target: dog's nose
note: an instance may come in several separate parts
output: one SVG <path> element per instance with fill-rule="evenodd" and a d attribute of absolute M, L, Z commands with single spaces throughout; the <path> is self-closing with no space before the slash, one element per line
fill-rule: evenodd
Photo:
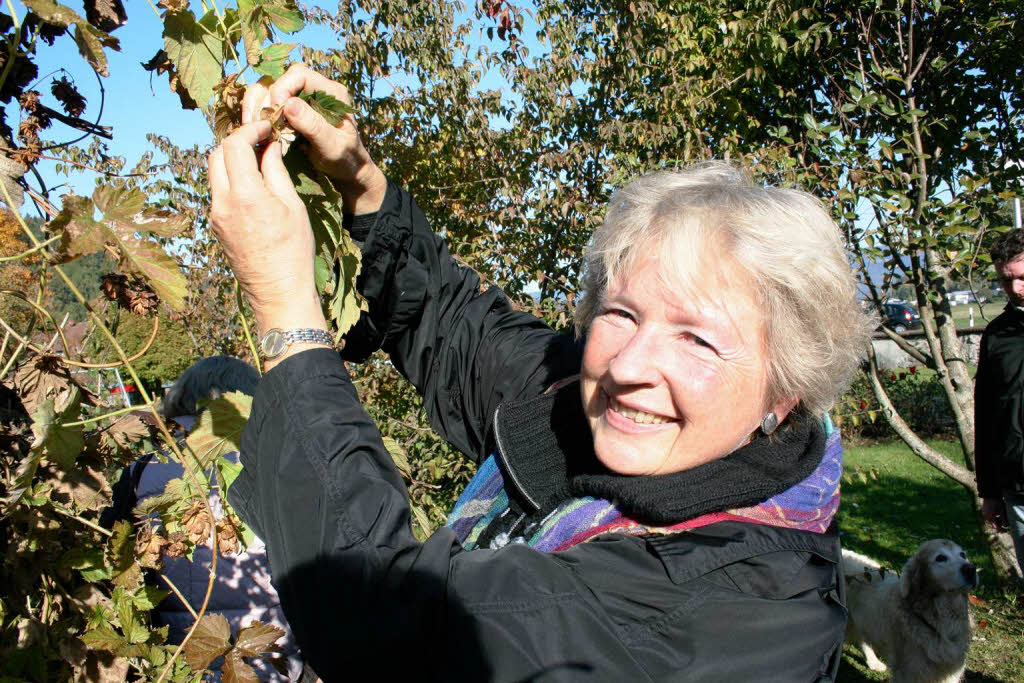
<path fill-rule="evenodd" d="M 976 567 L 972 564 L 968 563 L 962 566 L 960 572 L 969 585 L 977 585 L 978 579 Z"/>

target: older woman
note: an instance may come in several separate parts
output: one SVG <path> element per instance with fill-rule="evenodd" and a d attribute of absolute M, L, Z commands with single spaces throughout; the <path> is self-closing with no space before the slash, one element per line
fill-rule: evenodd
<path fill-rule="evenodd" d="M 421 544 L 410 533 L 407 494 L 374 425 L 360 405 L 339 353 L 313 342 L 326 327 L 313 289 L 312 238 L 304 209 L 287 178 L 277 144 L 252 152 L 269 133 L 265 122 L 244 125 L 210 156 L 212 221 L 263 329 L 303 329 L 267 365 L 242 442 L 243 471 L 232 490 L 233 503 L 266 542 L 276 586 L 300 646 L 322 679 L 533 680 L 820 680 L 833 678 L 845 624 L 834 517 L 841 464 L 838 436 L 821 417 L 851 376 L 867 331 L 837 229 L 818 201 L 799 191 L 761 187 L 724 164 L 643 176 L 616 192 L 586 257 L 585 296 L 578 312 L 581 343 L 514 309 L 498 288 L 482 292 L 476 275 L 456 265 L 408 193 L 387 182 L 361 146 L 352 118 L 333 129 L 293 94 L 321 88 L 345 97 L 343 89 L 299 65 L 268 89 L 250 90 L 247 110 L 267 96 L 309 141 L 312 160 L 339 182 L 364 259 L 359 285 L 371 308 L 348 337 L 342 357 L 360 359 L 381 346 L 421 393 L 433 427 L 481 466 L 442 528 Z"/>

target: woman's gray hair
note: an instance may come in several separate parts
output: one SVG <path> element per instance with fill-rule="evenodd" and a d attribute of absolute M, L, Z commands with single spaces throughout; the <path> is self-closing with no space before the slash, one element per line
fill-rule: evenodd
<path fill-rule="evenodd" d="M 228 392 L 237 391 L 252 395 L 260 381 L 259 372 L 252 366 L 236 358 L 225 356 L 215 356 L 201 359 L 186 370 L 168 391 L 163 401 L 161 411 L 165 417 L 170 418 L 196 414 L 198 402 L 203 399 L 215 399 Z"/>
<path fill-rule="evenodd" d="M 874 323 L 857 302 L 855 277 L 846 256 L 838 227 L 818 199 L 800 190 L 756 185 L 746 173 L 724 162 L 712 162 L 677 171 L 660 171 L 641 176 L 613 193 L 603 223 L 595 232 L 585 255 L 582 299 L 576 313 L 577 334 L 583 335 L 597 314 L 610 282 L 630 274 L 650 254 L 660 255 L 663 276 L 677 292 L 707 300 L 711 283 L 695 281 L 704 272 L 709 258 L 731 257 L 740 270 L 749 274 L 750 280 L 738 286 L 753 286 L 755 304 L 762 313 L 767 375 L 765 407 L 794 396 L 803 410 L 820 416 L 848 386 L 861 360 Z M 728 288 L 721 299 L 728 306 Z"/>

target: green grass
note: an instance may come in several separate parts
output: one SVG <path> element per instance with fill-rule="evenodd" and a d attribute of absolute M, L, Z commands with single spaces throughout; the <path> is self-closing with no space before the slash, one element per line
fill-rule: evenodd
<path fill-rule="evenodd" d="M 902 442 L 849 447 L 845 451 L 845 470 L 839 519 L 843 546 L 876 559 L 884 565 L 899 569 L 923 541 L 933 538 L 949 538 L 962 546 L 981 571 L 982 586 L 978 589 L 972 611 L 976 625 L 968 661 L 966 681 L 1024 681 L 1024 595 L 1001 589 L 985 578 L 993 576 L 992 562 L 979 528 L 969 495 L 963 488 L 914 455 Z M 846 683 L 887 680 L 886 676 L 867 670 L 860 649 L 847 645 L 838 679 Z M 949 457 L 962 463 L 962 455 L 958 443 L 932 440 L 931 445 Z"/>
<path fill-rule="evenodd" d="M 974 320 L 975 326 L 984 327 L 1002 312 L 1007 303 L 1005 298 L 1001 298 L 984 304 L 973 304 L 953 306 L 952 311 L 953 317 L 957 327 L 966 327 L 969 325 L 970 315 L 969 307 L 974 309 Z"/>

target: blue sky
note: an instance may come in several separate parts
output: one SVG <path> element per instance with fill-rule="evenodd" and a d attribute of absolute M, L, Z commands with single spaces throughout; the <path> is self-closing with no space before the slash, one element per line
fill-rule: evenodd
<path fill-rule="evenodd" d="M 113 126 L 113 140 L 108 142 L 109 154 L 126 158 L 128 169 L 150 148 L 146 134 L 156 133 L 168 136 L 180 147 L 212 143 L 212 135 L 200 111 L 183 111 L 177 96 L 169 91 L 166 75 L 152 76 L 140 64 L 149 60 L 162 46 L 162 23 L 149 2 L 125 2 L 128 22 L 112 33 L 120 42 L 120 51 L 107 50 L 110 75 L 102 80 L 106 96 L 101 124 Z M 58 38 L 53 47 L 40 43 L 37 52 L 40 82 L 34 87 L 44 93 L 44 101 L 56 107 L 49 95 L 49 81 L 63 68 L 89 102 L 83 118 L 95 120 L 100 102 L 100 90 L 96 77 L 78 51 L 70 34 Z M 51 196 L 55 199 L 70 190 L 78 194 L 91 194 L 97 174 L 73 171 L 69 176 L 57 173 L 54 162 L 40 161 L 38 169 L 48 187 L 55 190 Z M 293 36 L 281 37 L 288 42 L 297 42 L 322 49 L 334 46 L 335 37 L 323 27 L 312 26 Z M 56 142 L 77 138 L 79 133 L 55 121 L 53 127 L 44 133 L 44 140 Z M 503 84 L 498 74 L 489 74 L 481 88 L 500 88 Z M 8 124 L 17 129 L 17 106 L 8 107 Z M 533 52 L 539 47 L 533 38 L 534 27 L 524 37 Z M 16 1 L 14 6 L 19 17 L 25 16 L 24 6 Z M 199 15 L 203 10 L 200 2 L 192 2 L 193 10 Z M 81 4 L 65 0 L 69 6 L 81 12 Z M 312 3 L 334 9 L 333 2 Z M 234 6 L 233 2 L 220 5 Z"/>

